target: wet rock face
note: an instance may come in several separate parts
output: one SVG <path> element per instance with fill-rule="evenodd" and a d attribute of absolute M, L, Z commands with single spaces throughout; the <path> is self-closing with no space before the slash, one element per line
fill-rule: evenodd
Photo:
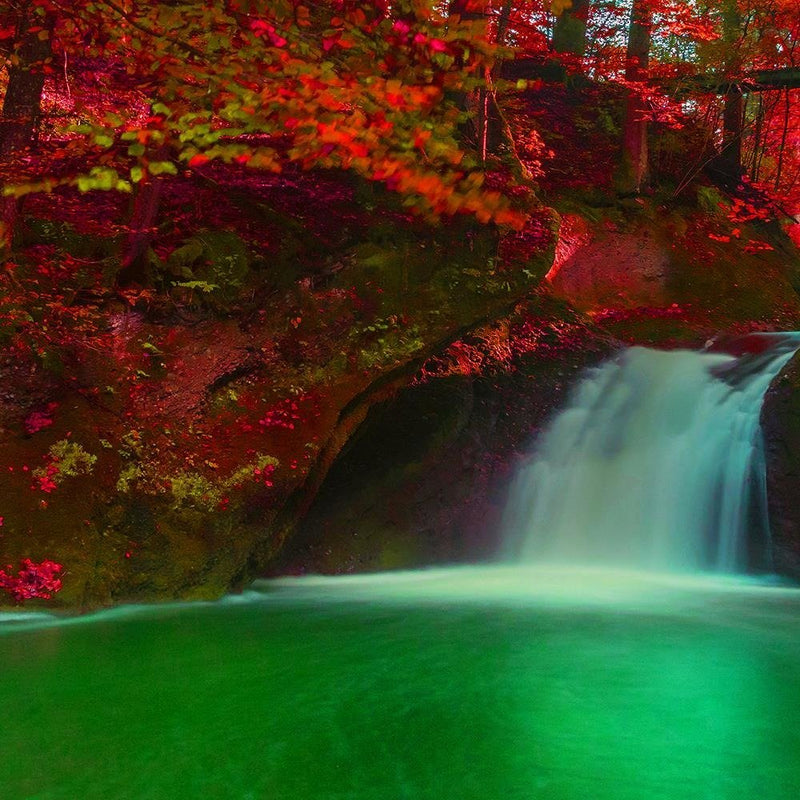
<path fill-rule="evenodd" d="M 669 250 L 649 231 L 624 232 L 594 228 L 582 217 L 567 214 L 563 217 L 553 267 L 546 277 L 555 293 L 571 302 L 575 307 L 583 309 L 604 308 L 628 308 L 640 306 L 660 306 L 667 303 L 667 280 L 670 268 Z"/>
<path fill-rule="evenodd" d="M 275 573 L 349 573 L 490 560 L 498 552 L 501 542 L 503 513 L 511 477 L 539 430 L 564 399 L 583 367 L 601 361 L 611 350 L 608 342 L 593 342 L 559 358 L 523 357 L 513 370 L 493 375 L 453 375 L 436 379 L 402 390 L 395 399 L 374 407 L 331 470 L 309 512 L 271 571 Z"/>
<path fill-rule="evenodd" d="M 767 485 L 769 514 L 773 546 L 774 567 L 777 572 L 796 578 L 800 577 L 800 355 L 795 356 L 773 382 L 766 396 L 762 414 L 762 428 L 764 433 L 767 462 Z"/>

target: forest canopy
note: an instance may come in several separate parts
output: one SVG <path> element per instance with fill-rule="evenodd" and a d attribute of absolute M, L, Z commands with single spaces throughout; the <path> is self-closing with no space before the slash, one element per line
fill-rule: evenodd
<path fill-rule="evenodd" d="M 0 42 L 7 83 L 0 132 L 5 192 L 15 195 L 63 186 L 133 192 L 154 179 L 217 160 L 275 173 L 291 163 L 306 169 L 344 168 L 402 193 L 421 214 L 473 213 L 501 224 L 519 224 L 501 195 L 485 190 L 483 177 L 499 95 L 549 77 L 614 84 L 630 92 L 624 157 L 630 160 L 629 188 L 638 192 L 649 168 L 642 143 L 647 122 L 675 130 L 690 128 L 709 139 L 701 157 L 715 151 L 720 169 L 732 182 L 742 176 L 767 188 L 794 210 L 798 191 L 797 41 L 800 12 L 792 0 L 703 2 L 582 0 L 410 2 L 297 1 L 133 2 L 129 0 L 17 0 L 0 17 Z M 516 142 L 507 125 L 497 134 L 500 150 L 529 151 L 531 142 Z M 35 142 L 40 150 L 34 164 L 20 155 Z M 547 150 L 541 145 L 528 158 L 539 165 Z M 516 84 L 504 79 L 508 74 L 522 76 Z"/>
<path fill-rule="evenodd" d="M 562 307 L 544 313 L 531 293 L 593 224 L 601 234 L 652 223 L 671 248 L 692 250 L 690 291 L 700 286 L 724 305 L 720 282 L 734 290 L 738 318 L 775 327 L 794 313 L 796 296 L 783 267 L 784 228 L 800 240 L 800 5 L 794 0 L 374 0 L 8 0 L 0 6 L 0 364 L 0 432 L 8 438 L 0 494 L 0 589 L 16 600 L 47 596 L 61 588 L 61 561 L 82 569 L 87 595 L 107 603 L 105 592 L 154 592 L 148 577 L 217 595 L 252 572 L 280 542 L 368 407 L 410 381 L 497 368 L 530 351 L 563 352 L 580 326 Z M 760 280 L 756 300 L 739 292 L 736 253 L 756 259 L 746 267 Z M 673 303 L 651 314 L 667 324 L 684 309 Z M 100 579 L 83 554 L 87 540 L 105 571 Z M 764 269 L 779 277 L 764 292 Z"/>

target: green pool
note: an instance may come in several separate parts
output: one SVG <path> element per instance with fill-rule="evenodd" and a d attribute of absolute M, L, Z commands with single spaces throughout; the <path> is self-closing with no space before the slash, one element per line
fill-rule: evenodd
<path fill-rule="evenodd" d="M 475 567 L 372 577 L 287 579 L 259 584 L 256 591 L 218 603 L 124 608 L 76 619 L 6 615 L 0 618 L 0 798 L 7 800 L 225 799 L 292 800 L 656 800 L 660 798 L 723 800 L 794 800 L 800 796 L 800 591 L 742 581 L 589 571 Z"/>

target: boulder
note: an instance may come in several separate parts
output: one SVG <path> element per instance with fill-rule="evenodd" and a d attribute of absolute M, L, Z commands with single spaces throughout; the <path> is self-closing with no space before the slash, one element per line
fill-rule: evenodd
<path fill-rule="evenodd" d="M 800 579 L 800 503 L 798 499 L 800 491 L 800 355 L 796 355 L 774 380 L 766 395 L 761 417 L 767 463 L 767 486 L 769 515 L 772 539 L 774 568 L 778 573 Z"/>

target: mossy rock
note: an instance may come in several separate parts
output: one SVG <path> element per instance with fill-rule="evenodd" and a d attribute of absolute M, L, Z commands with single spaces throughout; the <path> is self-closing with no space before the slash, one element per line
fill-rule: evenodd
<path fill-rule="evenodd" d="M 250 275 L 251 259 L 248 247 L 242 238 L 232 231 L 211 230 L 198 233 L 170 254 L 163 267 L 172 278 L 172 285 L 200 293 L 207 303 L 227 303 L 235 299 Z"/>

